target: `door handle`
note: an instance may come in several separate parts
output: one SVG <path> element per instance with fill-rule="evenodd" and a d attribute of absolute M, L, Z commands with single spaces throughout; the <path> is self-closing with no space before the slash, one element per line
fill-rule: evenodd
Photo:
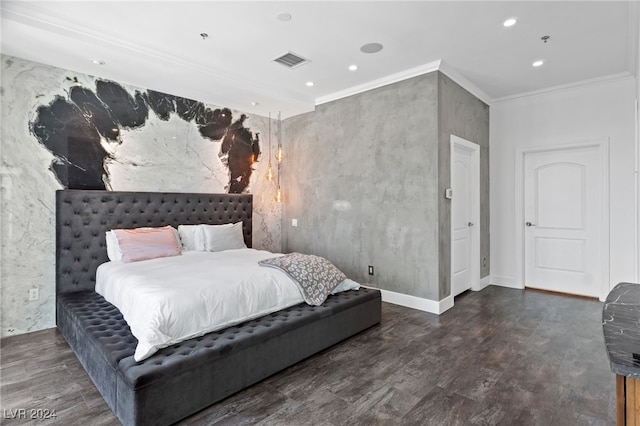
<path fill-rule="evenodd" d="M 536 226 L 536 225 L 530 222 L 526 222 L 525 224 L 527 227 Z"/>
<path fill-rule="evenodd" d="M 471 227 L 475 225 L 471 222 L 468 222 L 468 226 Z"/>

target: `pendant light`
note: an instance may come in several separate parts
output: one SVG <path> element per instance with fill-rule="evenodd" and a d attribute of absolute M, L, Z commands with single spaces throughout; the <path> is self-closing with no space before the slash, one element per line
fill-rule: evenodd
<path fill-rule="evenodd" d="M 274 174 L 271 161 L 271 115 L 269 112 L 268 131 L 269 155 L 269 160 L 268 169 L 266 173 L 266 177 L 267 181 L 272 182 L 274 181 Z"/>
<path fill-rule="evenodd" d="M 268 169 L 265 175 L 267 181 L 276 183 L 276 193 L 274 198 L 277 203 L 281 203 L 283 199 L 280 183 L 281 165 L 283 158 L 282 142 L 281 113 L 278 111 L 278 119 L 276 133 L 277 133 L 278 141 L 277 150 L 274 157 L 276 161 L 276 170 L 272 167 L 271 156 L 272 153 L 271 148 L 272 143 L 271 140 L 271 115 L 269 112 L 268 133 L 269 155 L 269 160 Z"/>
<path fill-rule="evenodd" d="M 278 203 L 282 203 L 282 194 L 280 186 L 281 163 L 283 158 L 282 147 L 282 137 L 281 118 L 281 114 L 282 113 L 278 112 L 278 125 L 277 129 L 278 137 L 278 146 L 275 158 L 277 162 L 277 189 L 275 197 L 275 201 Z"/>

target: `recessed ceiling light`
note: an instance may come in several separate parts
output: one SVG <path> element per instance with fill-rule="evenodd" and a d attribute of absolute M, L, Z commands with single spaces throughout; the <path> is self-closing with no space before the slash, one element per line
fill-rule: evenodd
<path fill-rule="evenodd" d="M 308 81 L 307 83 L 306 81 L 306 86 L 310 87 L 314 86 L 314 82 L 310 81 Z"/>
<path fill-rule="evenodd" d="M 383 49 L 383 45 L 379 43 L 368 43 L 360 47 L 361 52 L 366 53 L 376 53 L 382 50 Z"/>
<path fill-rule="evenodd" d="M 288 13 L 284 12 L 283 13 L 279 13 L 277 16 L 277 19 L 284 22 L 290 21 L 292 19 L 292 15 Z"/>
<path fill-rule="evenodd" d="M 105 65 L 105 61 L 98 59 L 92 59 L 91 62 L 92 63 L 96 65 Z"/>
<path fill-rule="evenodd" d="M 358 68 L 358 66 L 354 64 L 352 65 L 351 65 L 347 68 L 351 71 L 356 71 Z"/>
<path fill-rule="evenodd" d="M 539 67 L 543 65 L 544 63 L 544 61 L 542 60 L 537 60 L 532 63 L 533 68 L 534 67 Z"/>
<path fill-rule="evenodd" d="M 503 24 L 504 27 L 510 27 L 514 26 L 517 22 L 517 18 L 513 17 L 514 18 L 510 18 L 504 21 Z"/>

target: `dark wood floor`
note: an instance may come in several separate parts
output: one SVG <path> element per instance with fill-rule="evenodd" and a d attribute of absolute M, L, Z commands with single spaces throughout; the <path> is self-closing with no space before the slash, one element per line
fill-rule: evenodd
<path fill-rule="evenodd" d="M 384 303 L 382 324 L 300 363 L 185 420 L 182 424 L 199 425 L 219 424 L 238 425 L 457 425 L 615 425 L 614 376 L 610 371 L 601 328 L 601 302 L 538 292 L 489 287 L 478 293 L 468 292 L 456 299 L 454 308 L 439 316 Z M 29 424 L 24 420 L 9 419 L 16 408 L 56 410 L 56 421 L 34 421 L 33 424 L 96 425 L 119 424 L 58 332 L 53 329 L 2 339 L 1 344 L 0 392 L 3 424 Z"/>

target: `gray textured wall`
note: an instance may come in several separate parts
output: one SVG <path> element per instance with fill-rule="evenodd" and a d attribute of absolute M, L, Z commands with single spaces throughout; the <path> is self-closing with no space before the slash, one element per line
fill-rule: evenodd
<path fill-rule="evenodd" d="M 286 157 L 283 166 L 285 205 L 283 217 L 283 246 L 286 251 L 299 251 L 328 257 L 351 278 L 361 282 L 368 282 L 379 288 L 430 299 L 438 299 L 438 256 L 437 155 L 438 143 L 437 120 L 437 73 L 431 73 L 318 106 L 316 111 L 284 120 L 284 146 Z M 371 278 L 367 273 L 367 265 L 375 266 L 375 275 Z M 291 218 L 298 219 L 298 228 L 291 227 Z"/>
<path fill-rule="evenodd" d="M 451 187 L 451 163 L 450 138 L 452 134 L 480 145 L 480 278 L 490 275 L 490 239 L 489 230 L 490 226 L 489 193 L 489 122 L 490 114 L 488 106 L 442 73 L 439 73 L 438 94 L 438 106 L 439 140 L 440 145 L 439 156 L 439 224 L 440 255 L 439 272 L 439 300 L 451 294 L 451 234 L 451 202 L 444 198 L 445 189 Z"/>
<path fill-rule="evenodd" d="M 383 289 L 438 301 L 450 293 L 450 221 L 442 216 L 450 213 L 448 200 L 444 202 L 443 189 L 449 185 L 449 137 L 451 133 L 472 141 L 481 141 L 482 176 L 486 186 L 487 196 L 483 196 L 483 221 L 487 233 L 482 252 L 488 256 L 488 107 L 439 72 L 434 72 L 318 106 L 316 111 L 287 119 L 284 123 L 284 147 L 286 155 L 282 173 L 285 198 L 283 217 L 283 248 L 286 252 L 295 251 L 326 256 L 351 278 Z M 367 265 L 375 266 L 375 276 L 367 275 Z M 298 219 L 298 227 L 290 226 L 293 218 Z"/>

